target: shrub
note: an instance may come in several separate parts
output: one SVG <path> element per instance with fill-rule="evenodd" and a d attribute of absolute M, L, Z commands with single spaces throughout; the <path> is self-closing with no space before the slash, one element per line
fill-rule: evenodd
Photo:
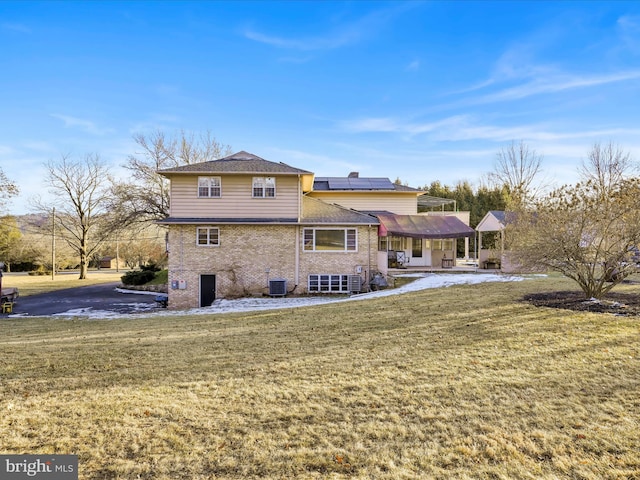
<path fill-rule="evenodd" d="M 161 269 L 161 267 L 157 265 L 158 264 L 152 262 L 146 265 L 140 265 L 140 269 L 143 271 L 159 272 Z"/>
<path fill-rule="evenodd" d="M 139 271 L 132 271 L 128 272 L 124 275 L 121 278 L 122 283 L 126 285 L 141 285 L 145 284 L 150 281 L 155 277 L 155 272 L 151 270 L 141 270 Z"/>

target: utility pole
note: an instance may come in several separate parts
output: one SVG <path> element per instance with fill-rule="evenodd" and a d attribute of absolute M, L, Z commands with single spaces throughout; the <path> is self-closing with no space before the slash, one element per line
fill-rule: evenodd
<path fill-rule="evenodd" d="M 56 264 L 55 249 L 55 207 L 53 207 L 52 212 L 52 265 L 51 278 L 53 282 L 55 279 Z"/>

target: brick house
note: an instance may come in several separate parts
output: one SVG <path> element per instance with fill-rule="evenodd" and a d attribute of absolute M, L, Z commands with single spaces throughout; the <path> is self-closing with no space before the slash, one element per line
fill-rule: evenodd
<path fill-rule="evenodd" d="M 356 173 L 346 177 L 315 177 L 311 172 L 275 162 L 242 151 L 221 159 L 162 170 L 158 172 L 170 180 L 170 216 L 158 223 L 168 226 L 169 272 L 169 307 L 174 308 L 208 306 L 217 298 L 264 294 L 345 293 L 366 289 L 371 275 L 379 271 L 386 273 L 389 267 L 388 254 L 389 246 L 408 249 L 406 253 L 424 251 L 430 232 L 403 231 L 395 225 L 390 232 L 384 221 L 427 218 L 417 214 L 417 198 L 425 192 L 394 184 L 385 178 L 360 178 Z M 473 231 L 453 216 L 455 225 L 438 232 L 441 250 L 446 235 L 473 235 Z M 407 232 L 414 241 L 398 241 Z M 456 256 L 452 246 L 449 255 Z"/>

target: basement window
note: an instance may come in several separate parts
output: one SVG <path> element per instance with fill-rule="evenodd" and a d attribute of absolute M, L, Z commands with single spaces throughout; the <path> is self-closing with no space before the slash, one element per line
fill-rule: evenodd
<path fill-rule="evenodd" d="M 311 293 L 349 293 L 349 275 L 331 274 L 311 274 L 308 278 L 308 291 Z"/>

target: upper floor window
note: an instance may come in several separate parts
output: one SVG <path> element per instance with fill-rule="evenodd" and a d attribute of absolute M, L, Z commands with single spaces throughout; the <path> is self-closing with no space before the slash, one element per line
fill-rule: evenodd
<path fill-rule="evenodd" d="M 357 251 L 357 238 L 356 229 L 317 229 L 309 228 L 304 230 L 304 251 Z"/>
<path fill-rule="evenodd" d="M 197 245 L 202 246 L 220 246 L 220 235 L 219 228 L 215 227 L 197 227 Z"/>
<path fill-rule="evenodd" d="M 276 182 L 275 177 L 253 177 L 252 196 L 260 198 L 270 198 L 275 197 L 276 189 Z"/>
<path fill-rule="evenodd" d="M 221 197 L 221 177 L 198 177 L 198 197 Z"/>

